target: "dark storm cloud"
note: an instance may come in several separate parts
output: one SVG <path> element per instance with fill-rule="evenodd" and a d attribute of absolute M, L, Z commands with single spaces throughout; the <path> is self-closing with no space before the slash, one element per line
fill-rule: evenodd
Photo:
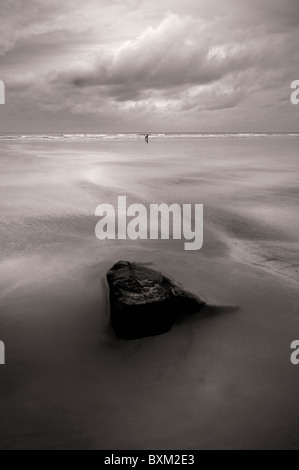
<path fill-rule="evenodd" d="M 70 124 L 78 122 L 78 116 L 92 125 L 96 118 L 111 131 L 117 122 L 119 128 L 147 125 L 151 121 L 177 128 L 178 123 L 193 129 L 200 123 L 210 127 L 222 125 L 212 115 L 219 111 L 218 117 L 227 111 L 227 117 L 223 119 L 223 125 L 230 125 L 235 130 L 255 116 L 258 123 L 271 128 L 282 122 L 286 128 L 292 125 L 295 109 L 289 107 L 288 96 L 290 82 L 297 78 L 299 4 L 298 0 L 246 0 L 232 1 L 199 0 L 146 2 L 142 0 L 112 1 L 81 0 L 60 2 L 5 0 L 1 3 L 2 14 L 0 44 L 1 77 L 7 84 L 9 103 L 6 107 L 7 123 L 12 122 L 27 123 L 25 115 L 31 105 L 32 124 L 51 126 L 54 118 Z M 257 101 L 270 111 L 257 113 Z"/>
<path fill-rule="evenodd" d="M 156 28 L 149 27 L 139 38 L 127 42 L 117 51 L 105 56 L 96 58 L 90 69 L 73 77 L 72 83 L 77 86 L 105 85 L 120 91 L 123 86 L 134 87 L 138 90 L 143 89 L 163 89 L 171 87 L 207 83 L 220 78 L 228 73 L 241 68 L 245 60 L 252 62 L 255 45 L 249 44 L 245 46 L 234 44 L 214 45 L 209 36 L 210 32 L 199 22 L 190 17 L 182 17 L 172 14 L 164 19 Z M 212 25 L 217 28 L 217 24 Z"/>
<path fill-rule="evenodd" d="M 119 101 L 142 98 L 146 90 L 161 90 L 172 89 L 175 97 L 179 89 L 211 83 L 221 79 L 228 74 L 232 74 L 255 67 L 267 68 L 276 67 L 278 59 L 284 60 L 282 52 L 284 48 L 283 40 L 277 38 L 265 40 L 259 30 L 252 34 L 242 34 L 240 30 L 225 41 L 223 37 L 219 43 L 219 37 L 211 37 L 211 30 L 221 29 L 221 19 L 211 23 L 203 23 L 191 17 L 182 17 L 172 14 L 166 17 L 156 28 L 149 27 L 139 38 L 127 42 L 115 52 L 91 59 L 86 70 L 82 72 L 79 65 L 78 72 L 72 71 L 71 84 L 80 87 L 89 87 L 97 85 L 102 86 L 102 93 L 112 96 Z M 65 80 L 62 75 L 56 79 Z"/>

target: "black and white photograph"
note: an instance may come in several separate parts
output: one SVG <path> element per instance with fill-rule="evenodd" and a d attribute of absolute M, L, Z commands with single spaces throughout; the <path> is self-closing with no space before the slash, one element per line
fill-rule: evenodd
<path fill-rule="evenodd" d="M 176 464 L 196 467 L 199 450 L 299 450 L 299 0 L 0 0 L 0 450 L 101 450 L 99 464 L 135 467 Z"/>

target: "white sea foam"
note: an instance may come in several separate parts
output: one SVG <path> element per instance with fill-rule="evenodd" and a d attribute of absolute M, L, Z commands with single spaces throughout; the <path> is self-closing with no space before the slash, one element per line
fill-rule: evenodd
<path fill-rule="evenodd" d="M 52 141 L 82 141 L 89 140 L 93 141 L 102 140 L 106 140 L 110 141 L 117 140 L 143 140 L 145 135 L 142 133 L 80 133 L 38 134 L 30 133 L 26 134 L 14 133 L 15 134 L 4 133 L 0 133 L 0 141 Z M 150 140 L 173 139 L 195 139 L 228 138 L 263 138 L 276 137 L 299 138 L 299 133 L 150 133 Z"/>

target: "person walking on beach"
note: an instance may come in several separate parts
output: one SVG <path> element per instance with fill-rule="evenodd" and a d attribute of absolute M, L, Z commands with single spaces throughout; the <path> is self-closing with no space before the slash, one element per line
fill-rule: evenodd
<path fill-rule="evenodd" d="M 148 145 L 148 137 L 149 137 L 147 133 L 145 136 L 145 141 Z"/>

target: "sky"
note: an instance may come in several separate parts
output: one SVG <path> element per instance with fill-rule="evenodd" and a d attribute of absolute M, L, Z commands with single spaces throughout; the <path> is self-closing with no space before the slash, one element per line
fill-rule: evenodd
<path fill-rule="evenodd" d="M 50 0 L 0 0 L 0 80 L 4 81 L 6 90 L 6 105 L 0 105 L 0 132 L 234 132 L 299 132 L 299 107 L 290 103 L 291 82 L 299 79 L 299 0 Z"/>

